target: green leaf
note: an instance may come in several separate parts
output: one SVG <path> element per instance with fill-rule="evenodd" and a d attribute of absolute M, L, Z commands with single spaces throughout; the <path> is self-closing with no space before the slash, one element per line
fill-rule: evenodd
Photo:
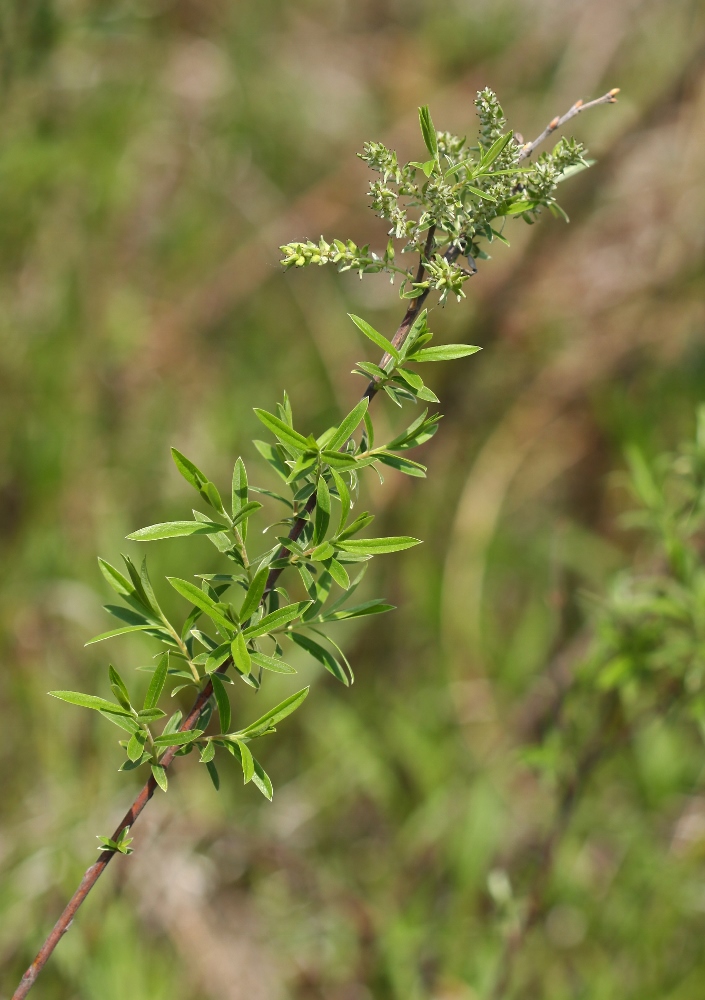
<path fill-rule="evenodd" d="M 484 172 L 496 160 L 513 137 L 513 133 L 509 133 L 499 137 L 482 156 L 479 165 Z"/>
<path fill-rule="evenodd" d="M 232 519 L 232 528 L 244 522 L 258 510 L 262 508 L 262 504 L 256 501 L 250 501 L 244 505 Z"/>
<path fill-rule="evenodd" d="M 98 709 L 99 713 L 108 720 L 131 735 L 138 731 L 139 727 L 138 723 L 130 716 L 116 713 L 115 710 L 116 706 L 112 705 L 112 711 L 107 711 L 102 708 Z"/>
<path fill-rule="evenodd" d="M 374 516 L 367 512 L 363 512 L 356 517 L 343 531 L 338 533 L 335 540 L 337 545 L 341 541 L 360 531 L 374 520 Z"/>
<path fill-rule="evenodd" d="M 417 391 L 423 389 L 424 385 L 423 381 L 419 375 L 406 369 L 400 367 L 396 369 L 395 377 L 400 377 L 413 389 Z"/>
<path fill-rule="evenodd" d="M 428 104 L 419 108 L 419 121 L 424 142 L 430 155 L 434 160 L 438 160 L 438 145 L 436 133 L 430 114 Z"/>
<path fill-rule="evenodd" d="M 243 742 L 237 741 L 237 746 L 240 752 L 240 758 L 243 772 L 244 782 L 246 784 L 250 782 L 254 776 L 255 770 L 254 758 L 248 746 Z"/>
<path fill-rule="evenodd" d="M 224 531 L 224 525 L 207 520 L 205 521 L 174 521 L 156 524 L 137 530 L 126 536 L 128 540 L 147 541 L 201 534 L 211 534 Z"/>
<path fill-rule="evenodd" d="M 325 541 L 316 547 L 311 553 L 309 558 L 314 562 L 319 561 L 324 562 L 329 559 L 334 555 L 335 550 L 332 544 L 328 541 Z"/>
<path fill-rule="evenodd" d="M 166 793 L 168 786 L 168 780 L 166 770 L 161 764 L 152 764 L 151 767 L 152 774 L 157 784 Z"/>
<path fill-rule="evenodd" d="M 180 452 L 172 446 L 171 451 L 172 458 L 178 470 L 190 485 L 200 492 L 202 486 L 209 481 L 207 476 L 193 463 Z"/>
<path fill-rule="evenodd" d="M 475 346 L 458 344 L 447 344 L 422 349 L 407 358 L 408 361 L 419 362 L 425 362 L 448 361 L 457 359 L 474 354 L 483 348 Z"/>
<path fill-rule="evenodd" d="M 348 574 L 344 567 L 333 557 L 327 567 L 333 579 L 342 589 L 347 590 L 350 585 L 350 582 Z"/>
<path fill-rule="evenodd" d="M 204 662 L 200 659 L 205 656 L 205 671 L 210 674 L 223 664 L 231 656 L 231 649 L 229 641 L 219 645 L 209 653 L 201 654 L 193 660 L 194 663 Z"/>
<path fill-rule="evenodd" d="M 119 703 L 128 711 L 131 709 L 131 704 L 129 694 L 123 681 L 116 669 L 110 664 L 108 668 L 110 685 L 113 692 Z"/>
<path fill-rule="evenodd" d="M 270 443 L 259 440 L 254 440 L 253 442 L 258 451 L 283 480 L 287 480 L 289 473 L 289 469 L 285 464 L 282 458 L 278 447 L 271 445 Z"/>
<path fill-rule="evenodd" d="M 71 704 L 116 715 L 125 716 L 130 716 L 129 712 L 123 708 L 102 698 L 78 692 L 66 691 L 60 690 L 47 692 L 53 697 Z"/>
<path fill-rule="evenodd" d="M 398 350 L 386 338 L 363 319 L 353 314 L 348 314 L 352 320 L 365 336 L 366 336 L 382 350 L 387 353 L 397 362 L 400 360 L 400 355 Z"/>
<path fill-rule="evenodd" d="M 312 542 L 314 546 L 319 544 L 324 538 L 327 531 L 330 518 L 331 508 L 331 502 L 329 489 L 324 477 L 322 475 L 317 482 L 315 521 L 314 533 Z"/>
<path fill-rule="evenodd" d="M 273 796 L 273 787 L 270 778 L 256 759 L 254 760 L 255 773 L 251 781 L 270 802 Z"/>
<path fill-rule="evenodd" d="M 155 745 L 160 747 L 181 746 L 187 745 L 200 737 L 204 732 L 199 729 L 194 729 L 181 732 L 163 733 L 161 735 L 154 737 L 153 741 Z"/>
<path fill-rule="evenodd" d="M 467 191 L 482 199 L 489 201 L 495 204 L 497 203 L 497 199 L 493 196 L 484 191 L 477 187 L 472 185 L 465 185 L 463 189 Z"/>
<path fill-rule="evenodd" d="M 260 421 L 288 447 L 292 448 L 298 452 L 304 452 L 312 450 L 311 442 L 305 437 L 287 425 L 284 421 L 264 410 L 256 407 L 254 411 Z"/>
<path fill-rule="evenodd" d="M 354 469 L 357 465 L 357 461 L 352 454 L 344 452 L 334 452 L 327 449 L 321 452 L 321 456 L 330 467 L 343 471 Z"/>
<path fill-rule="evenodd" d="M 93 638 L 83 645 L 86 646 L 97 643 L 116 636 L 145 630 L 146 629 L 154 629 L 155 625 L 135 625 L 114 630 L 104 633 Z"/>
<path fill-rule="evenodd" d="M 169 662 L 169 658 L 168 653 L 163 653 L 160 657 L 155 670 L 150 681 L 149 687 L 146 694 L 143 706 L 143 710 L 150 710 L 155 708 L 163 691 L 164 686 L 167 678 Z"/>
<path fill-rule="evenodd" d="M 378 452 L 378 458 L 382 463 L 395 469 L 407 475 L 421 478 L 425 478 L 426 474 L 426 468 L 422 465 L 411 460 L 388 452 Z"/>
<path fill-rule="evenodd" d="M 409 536 L 388 536 L 390 537 L 367 539 L 350 539 L 338 543 L 339 548 L 355 554 L 376 555 L 401 551 L 420 544 L 420 540 Z"/>
<path fill-rule="evenodd" d="M 297 709 L 307 696 L 310 688 L 307 686 L 283 701 L 260 718 L 238 733 L 233 735 L 235 739 L 240 736 L 253 737 L 273 727 Z"/>
<path fill-rule="evenodd" d="M 292 633 L 291 637 L 294 641 L 322 664 L 334 677 L 346 686 L 349 686 L 349 679 L 344 669 L 337 659 L 324 647 L 308 636 L 300 633 Z"/>
<path fill-rule="evenodd" d="M 520 214 L 527 211 L 532 211 L 537 207 L 537 203 L 533 201 L 523 200 L 513 202 L 499 210 L 497 214 L 501 216 L 508 216 Z"/>
<path fill-rule="evenodd" d="M 351 507 L 351 499 L 349 490 L 345 482 L 337 471 L 331 468 L 331 474 L 336 487 L 341 505 L 341 512 L 338 526 L 336 534 L 340 533 L 344 527 Z"/>
<path fill-rule="evenodd" d="M 149 751 L 144 751 L 137 760 L 126 759 L 118 769 L 121 772 L 130 771 L 135 769 L 152 759 L 152 755 Z"/>
<path fill-rule="evenodd" d="M 263 566 L 255 575 L 248 589 L 239 613 L 241 622 L 247 621 L 259 607 L 261 603 L 269 573 L 269 566 Z"/>
<path fill-rule="evenodd" d="M 288 674 L 294 674 L 298 672 L 282 659 L 275 657 L 256 651 L 251 651 L 249 655 L 252 661 L 259 666 L 277 673 Z"/>
<path fill-rule="evenodd" d="M 137 713 L 137 717 L 138 721 L 148 724 L 166 716 L 166 712 L 156 707 L 155 708 L 143 709 Z"/>
<path fill-rule="evenodd" d="M 248 502 L 248 480 L 245 466 L 241 456 L 236 461 L 233 471 L 232 482 L 232 514 L 235 518 L 237 515 Z"/>
<path fill-rule="evenodd" d="M 129 597 L 135 594 L 135 588 L 128 579 L 107 561 L 99 557 L 98 560 L 100 569 L 104 577 L 109 584 L 120 596 Z"/>
<path fill-rule="evenodd" d="M 279 609 L 267 615 L 256 624 L 244 630 L 243 635 L 247 638 L 257 637 L 271 632 L 286 625 L 301 615 L 312 602 L 308 601 L 306 602 L 296 602 Z"/>
<path fill-rule="evenodd" d="M 167 577 L 168 581 L 174 589 L 193 604 L 201 609 L 221 630 L 230 635 L 234 635 L 237 627 L 224 616 L 222 612 L 213 600 L 195 585 L 189 582 L 173 577 Z"/>
<path fill-rule="evenodd" d="M 228 695 L 222 679 L 218 674 L 212 674 L 211 680 L 220 721 L 220 729 L 221 733 L 227 733 L 231 722 L 231 708 Z"/>
<path fill-rule="evenodd" d="M 384 369 L 374 363 L 366 361 L 361 361 L 356 363 L 356 368 L 361 371 L 353 370 L 352 374 L 364 374 L 372 378 L 385 379 L 388 374 Z"/>
<path fill-rule="evenodd" d="M 220 784 L 218 772 L 215 764 L 212 760 L 205 763 L 212 782 L 217 792 L 219 790 Z"/>
<path fill-rule="evenodd" d="M 324 622 L 337 621 L 384 613 L 395 609 L 395 606 L 386 603 L 379 599 L 375 599 L 367 602 L 325 615 L 321 616 L 320 620 Z"/>
<path fill-rule="evenodd" d="M 331 440 L 327 442 L 326 446 L 328 450 L 334 451 L 343 446 L 358 427 L 366 412 L 368 407 L 369 401 L 366 396 L 362 399 L 340 424 Z"/>
<path fill-rule="evenodd" d="M 144 745 L 147 739 L 147 735 L 144 730 L 140 730 L 132 736 L 128 743 L 127 750 L 127 756 L 130 761 L 135 762 L 141 759 L 144 751 Z"/>
<path fill-rule="evenodd" d="M 247 644 L 242 632 L 238 632 L 231 644 L 231 648 L 233 661 L 237 669 L 244 675 L 249 675 L 251 671 L 251 655 L 248 649 Z"/>
<path fill-rule="evenodd" d="M 206 763 L 213 760 L 215 753 L 215 745 L 213 741 L 209 741 L 203 749 L 199 758 L 199 762 Z"/>

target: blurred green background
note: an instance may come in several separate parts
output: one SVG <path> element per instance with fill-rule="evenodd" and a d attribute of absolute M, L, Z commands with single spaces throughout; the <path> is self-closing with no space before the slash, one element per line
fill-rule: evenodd
<path fill-rule="evenodd" d="M 381 139 L 414 159 L 421 155 L 415 108 L 429 102 L 436 126 L 473 134 L 475 90 L 488 84 L 498 92 L 511 126 L 529 138 L 575 101 L 621 86 L 620 101 L 570 123 L 599 162 L 562 191 L 571 226 L 547 216 L 532 228 L 512 222 L 511 239 L 467 286 L 468 300 L 431 315 L 439 339 L 481 344 L 481 355 L 429 373 L 446 417 L 430 450 L 427 482 L 395 476 L 369 490 L 381 531 L 425 538 L 417 550 L 376 561 L 370 591 L 393 599 L 397 612 L 344 634 L 358 680 L 350 692 L 302 662 L 313 696 L 260 754 L 277 790 L 271 806 L 232 770 L 217 795 L 191 758 L 180 761 L 167 797 L 159 792 L 134 831 L 136 854 L 112 863 L 35 988 L 45 1000 L 309 1000 L 480 1000 L 490 994 L 504 928 L 489 891 L 506 860 L 528 852 L 550 820 L 550 795 L 518 758 L 525 716 L 548 665 L 583 641 L 585 590 L 600 593 L 616 570 L 632 561 L 637 540 L 617 527 L 625 498 L 612 479 L 629 441 L 653 455 L 693 432 L 695 405 L 705 398 L 703 282 L 705 233 L 705 8 L 699 0 L 202 0 L 5 0 L 0 6 L 0 638 L 1 662 L 0 997 L 7 998 L 93 855 L 96 834 L 110 833 L 139 782 L 120 773 L 112 727 L 45 696 L 54 687 L 105 693 L 108 658 L 129 674 L 151 651 L 137 638 L 83 649 L 87 637 L 110 627 L 96 555 L 117 561 L 128 530 L 189 512 L 189 489 L 169 462 L 173 443 L 223 485 L 241 452 L 255 481 L 271 485 L 249 440 L 259 433 L 252 406 L 271 407 L 287 388 L 299 427 L 319 432 L 352 406 L 363 385 L 348 372 L 365 350 L 345 312 L 353 310 L 390 335 L 402 310 L 384 276 L 357 279 L 328 269 L 282 274 L 277 245 L 323 234 L 383 245 L 384 227 L 366 209 L 366 170 L 354 156 L 365 139 Z M 705 971 L 705 806 L 701 759 L 657 729 L 599 773 L 564 839 L 548 891 L 550 907 L 517 959 L 516 996 L 702 1000 Z M 218 560 L 205 539 L 150 546 L 152 577 L 218 569 Z M 236 711 L 251 719 L 262 705 L 243 687 Z M 380 399 L 379 425 L 397 426 L 392 405 Z M 276 682 L 263 695 L 269 702 L 291 685 Z"/>

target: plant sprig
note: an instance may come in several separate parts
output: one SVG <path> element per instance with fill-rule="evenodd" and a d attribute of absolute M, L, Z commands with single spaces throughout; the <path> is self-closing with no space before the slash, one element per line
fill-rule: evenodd
<path fill-rule="evenodd" d="M 477 145 L 470 148 L 464 138 L 436 130 L 427 106 L 418 110 L 422 137 L 429 158 L 400 166 L 395 152 L 380 143 L 366 143 L 360 157 L 382 177 L 369 185 L 373 210 L 390 223 L 388 244 L 380 254 L 349 240 L 291 242 L 281 247 L 285 269 L 333 263 L 340 269 L 400 276 L 400 296 L 408 302 L 403 320 L 390 340 L 359 316 L 350 317 L 363 335 L 385 353 L 378 363 L 364 359 L 354 369 L 369 380 L 361 401 L 336 425 L 315 436 L 295 427 L 290 401 L 286 393 L 274 412 L 254 411 L 271 438 L 254 444 L 281 484 L 278 491 L 251 484 L 242 458 L 235 463 L 228 504 L 214 482 L 190 459 L 173 448 L 173 462 L 208 510 L 193 509 L 192 518 L 147 525 L 126 536 L 138 543 L 204 535 L 223 558 L 223 572 L 193 574 L 193 579 L 166 578 L 187 604 L 179 628 L 168 619 L 161 608 L 144 559 L 139 567 L 124 555 L 126 573 L 99 559 L 101 572 L 122 603 L 105 605 L 122 626 L 91 639 L 89 644 L 140 631 L 159 645 L 143 705 L 137 708 L 122 675 L 111 664 L 107 682 L 116 701 L 72 691 L 51 691 L 57 699 L 95 711 L 124 731 L 122 771 L 149 766 L 151 775 L 111 838 L 101 837 L 101 856 L 89 869 L 12 998 L 25 997 L 85 898 L 115 853 L 130 853 L 126 835 L 157 787 L 168 790 L 167 771 L 174 758 L 197 752 L 217 790 L 220 782 L 215 753 L 229 754 L 238 762 L 245 781 L 271 799 L 272 782 L 251 751 L 251 743 L 269 734 L 307 698 L 309 687 L 301 688 L 246 727 L 232 731 L 230 690 L 238 680 L 255 691 L 262 688 L 266 672 L 296 674 L 284 655 L 287 642 L 303 650 L 344 685 L 353 683 L 353 671 L 342 649 L 328 631 L 343 622 L 394 610 L 381 597 L 350 604 L 372 558 L 419 545 L 413 536 L 369 537 L 364 533 L 374 518 L 368 511 L 357 512 L 361 474 L 371 467 L 382 480 L 385 469 L 423 479 L 427 467 L 407 457 L 408 451 L 431 440 L 442 416 L 424 409 L 402 432 L 382 445 L 377 444 L 368 404 L 381 389 L 396 405 L 439 402 L 414 366 L 466 357 L 480 349 L 470 345 L 429 345 L 432 338 L 425 302 L 434 291 L 443 305 L 451 294 L 461 301 L 465 282 L 477 272 L 476 260 L 489 258 L 484 247 L 496 240 L 507 243 L 503 230 L 507 216 L 516 215 L 532 223 L 543 208 L 562 214 L 553 194 L 562 180 L 589 165 L 581 144 L 565 139 L 527 168 L 518 166 L 529 154 L 510 130 L 494 93 L 484 89 L 475 101 L 481 127 Z M 264 505 L 250 495 L 269 497 L 284 506 L 284 516 L 269 524 L 264 533 L 281 528 L 274 545 L 258 550 L 248 541 L 250 520 L 262 516 Z M 157 703 L 187 687 L 196 690 L 194 705 L 184 718 L 180 709 L 170 715 Z M 395 241 L 402 241 L 400 253 L 418 256 L 416 268 L 399 266 Z M 160 734 L 151 731 L 163 718 L 168 718 Z M 213 714 L 218 718 L 217 732 L 210 729 Z M 595 104 L 615 100 L 611 92 Z M 286 572 L 286 587 L 278 582 Z"/>

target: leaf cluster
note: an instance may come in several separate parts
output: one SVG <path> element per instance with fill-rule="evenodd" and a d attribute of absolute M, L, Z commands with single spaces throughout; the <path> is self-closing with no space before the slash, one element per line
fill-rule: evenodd
<path fill-rule="evenodd" d="M 400 165 L 396 152 L 377 142 L 366 142 L 360 157 L 381 178 L 370 183 L 371 209 L 389 223 L 387 248 L 379 254 L 350 240 L 292 242 L 281 247 L 285 268 L 334 263 L 342 270 L 357 270 L 359 274 L 387 272 L 393 282 L 400 275 L 400 297 L 413 298 L 432 290 L 439 292 L 443 304 L 451 294 L 459 300 L 464 296 L 463 285 L 476 271 L 476 260 L 489 258 L 487 246 L 497 240 L 508 244 L 504 231 L 507 216 L 518 216 L 531 225 L 543 207 L 567 220 L 554 195 L 559 182 L 590 165 L 582 145 L 574 140 L 561 139 L 552 151 L 543 153 L 533 165 L 520 166 L 521 145 L 508 126 L 496 95 L 488 88 L 478 93 L 475 103 L 480 125 L 476 146 L 467 145 L 467 138 L 436 130 L 427 105 L 419 109 L 419 123 L 427 157 Z M 410 267 L 399 266 L 396 243 L 401 241 L 400 254 L 419 253 L 425 273 L 420 279 Z"/>

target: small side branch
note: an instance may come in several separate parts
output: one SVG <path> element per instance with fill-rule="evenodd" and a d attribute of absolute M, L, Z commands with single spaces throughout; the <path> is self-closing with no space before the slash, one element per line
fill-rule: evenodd
<path fill-rule="evenodd" d="M 564 115 L 555 117 L 535 140 L 523 145 L 519 153 L 518 161 L 520 162 L 529 157 L 539 145 L 545 141 L 550 135 L 574 117 L 585 110 L 605 104 L 616 103 L 619 88 L 613 88 L 603 96 L 586 103 L 581 100 L 577 101 Z"/>

